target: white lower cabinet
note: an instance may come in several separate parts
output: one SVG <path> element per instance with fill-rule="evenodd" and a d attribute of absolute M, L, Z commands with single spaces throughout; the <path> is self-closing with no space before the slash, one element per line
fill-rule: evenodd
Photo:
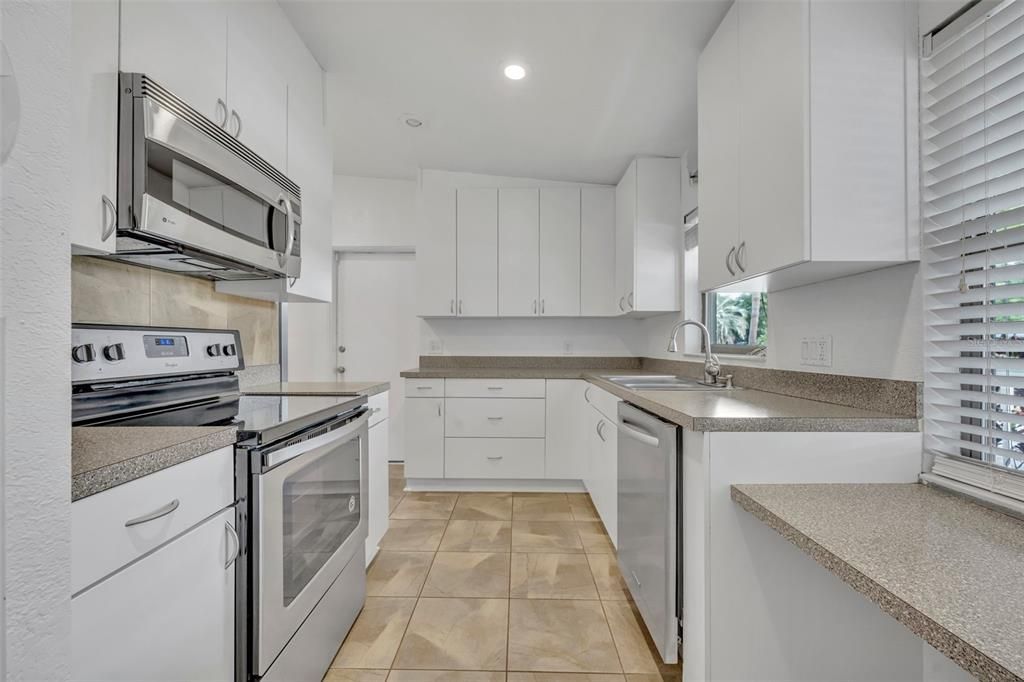
<path fill-rule="evenodd" d="M 582 436 L 588 445 L 588 463 L 584 483 L 598 513 L 613 543 L 617 546 L 618 452 L 617 411 L 619 399 L 595 386 L 587 386 L 584 392 L 584 403 L 582 426 Z"/>
<path fill-rule="evenodd" d="M 590 384 L 582 380 L 546 380 L 545 426 L 546 461 L 544 477 L 548 479 L 583 480 L 587 473 L 587 460 L 589 448 L 589 438 L 583 416 L 588 412 L 583 396 L 585 390 Z"/>
<path fill-rule="evenodd" d="M 446 398 L 446 413 L 445 436 L 450 437 L 519 438 L 534 438 L 543 439 L 545 435 L 545 399 L 515 398 Z"/>
<path fill-rule="evenodd" d="M 405 475 L 407 479 L 444 477 L 445 453 L 444 412 L 445 402 L 443 398 L 425 398 L 411 397 L 405 399 Z M 406 395 L 415 395 L 409 391 L 407 386 Z"/>
<path fill-rule="evenodd" d="M 545 442 L 543 438 L 446 438 L 445 443 L 445 477 L 455 479 L 539 479 L 544 477 Z"/>
<path fill-rule="evenodd" d="M 368 533 L 366 543 L 366 562 L 368 566 L 377 553 L 380 541 L 388 529 L 389 505 L 389 430 L 390 426 L 388 404 L 389 392 L 384 392 L 370 397 L 369 406 L 371 411 L 368 435 L 368 458 L 369 462 L 368 483 Z"/>
<path fill-rule="evenodd" d="M 234 558 L 237 553 L 237 540 L 234 534 L 235 511 L 233 507 L 219 513 L 178 538 L 72 598 L 72 680 L 134 681 L 234 680 L 235 615 Z"/>

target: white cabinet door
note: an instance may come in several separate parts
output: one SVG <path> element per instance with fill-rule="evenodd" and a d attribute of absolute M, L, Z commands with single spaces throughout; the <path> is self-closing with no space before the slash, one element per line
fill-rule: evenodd
<path fill-rule="evenodd" d="M 263 2 L 242 2 L 231 4 L 228 19 L 227 50 L 227 101 L 230 112 L 227 130 L 277 169 L 284 169 L 287 161 L 287 103 L 288 83 L 285 62 L 275 48 L 279 41 L 276 35 L 293 30 L 283 10 L 277 3 Z"/>
<path fill-rule="evenodd" d="M 736 267 L 733 260 L 739 241 L 739 92 L 737 7 L 734 3 L 699 57 L 698 78 L 698 137 L 700 141 L 698 200 L 700 215 L 698 268 L 700 289 L 707 291 L 735 280 Z"/>
<path fill-rule="evenodd" d="M 632 310 L 651 312 L 677 311 L 681 309 L 681 217 L 681 160 L 677 158 L 642 158 L 635 162 L 636 174 L 634 258 L 634 289 L 627 298 L 627 307 Z"/>
<path fill-rule="evenodd" d="M 551 316 L 578 316 L 580 312 L 580 271 L 581 189 L 576 187 L 545 187 L 540 189 L 540 208 L 539 212 L 540 228 L 540 314 Z"/>
<path fill-rule="evenodd" d="M 74 253 L 100 253 L 113 251 L 115 247 L 114 227 L 116 194 L 118 95 L 118 43 L 119 29 L 117 0 L 94 0 L 72 3 L 72 30 L 73 78 L 70 92 L 74 131 L 71 136 L 73 167 L 72 172 L 73 206 L 70 239 Z"/>
<path fill-rule="evenodd" d="M 616 299 L 615 303 L 620 314 L 632 310 L 631 302 L 634 288 L 635 269 L 637 175 L 636 160 L 630 166 L 616 187 L 615 200 L 615 238 L 616 264 L 615 269 Z"/>
<path fill-rule="evenodd" d="M 405 403 L 405 478 L 444 478 L 444 398 L 406 398 Z"/>
<path fill-rule="evenodd" d="M 618 431 L 614 421 L 606 420 L 601 430 L 602 435 L 599 475 L 599 485 L 601 492 L 601 505 L 598 509 L 599 515 L 613 544 L 617 546 L 618 512 Z"/>
<path fill-rule="evenodd" d="M 615 276 L 616 268 L 616 235 L 615 224 L 616 212 L 615 203 L 616 189 L 612 187 L 582 187 L 581 192 L 580 304 L 580 315 L 585 316 L 612 316 L 618 314 Z"/>
<path fill-rule="evenodd" d="M 457 278 L 458 298 L 457 311 L 460 316 L 475 317 L 495 317 L 498 313 L 498 194 L 495 188 L 460 188 L 457 192 Z"/>
<path fill-rule="evenodd" d="M 377 553 L 380 541 L 388 529 L 389 503 L 389 472 L 388 468 L 389 448 L 389 420 L 385 419 L 369 428 L 368 445 L 369 472 L 368 489 L 369 498 L 368 533 L 366 544 L 366 565 L 370 563 Z"/>
<path fill-rule="evenodd" d="M 589 441 L 584 418 L 580 411 L 595 414 L 586 404 L 583 398 L 583 392 L 588 383 L 580 380 L 546 380 L 545 478 L 581 480 L 587 477 L 587 458 Z"/>
<path fill-rule="evenodd" d="M 456 189 L 447 187 L 421 188 L 419 195 L 419 224 L 416 254 L 418 314 L 424 317 L 436 317 L 455 316 L 457 312 L 456 273 Z"/>
<path fill-rule="evenodd" d="M 739 53 L 738 61 L 739 91 L 739 211 L 740 241 L 737 251 L 740 267 L 747 276 L 781 268 L 809 258 L 808 194 L 806 180 L 808 169 L 808 96 L 809 0 L 769 0 L 764 2 L 743 0 L 736 3 Z"/>
<path fill-rule="evenodd" d="M 234 613 L 235 599 L 233 558 L 238 548 L 233 531 L 235 510 L 230 508 L 72 599 L 72 680 L 132 681 L 233 680 L 235 651 Z"/>
<path fill-rule="evenodd" d="M 498 194 L 498 314 L 503 317 L 539 315 L 538 276 L 539 259 L 538 188 L 500 188 Z M 462 241 L 460 232 L 460 251 Z"/>
<path fill-rule="evenodd" d="M 121 71 L 145 73 L 218 125 L 226 124 L 225 108 L 227 68 L 227 35 L 228 5 L 218 0 L 184 3 L 177 0 L 123 0 L 121 4 Z"/>

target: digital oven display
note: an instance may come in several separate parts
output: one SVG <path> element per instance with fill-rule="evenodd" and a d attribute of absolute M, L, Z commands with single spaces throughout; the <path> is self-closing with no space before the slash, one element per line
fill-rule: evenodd
<path fill-rule="evenodd" d="M 184 357 L 188 356 L 188 350 L 186 338 L 183 336 L 167 336 L 145 335 L 144 341 L 146 356 L 152 358 L 175 357 Z"/>

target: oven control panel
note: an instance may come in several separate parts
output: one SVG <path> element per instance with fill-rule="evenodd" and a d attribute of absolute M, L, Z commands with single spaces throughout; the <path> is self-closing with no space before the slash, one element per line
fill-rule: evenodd
<path fill-rule="evenodd" d="M 233 330 L 187 330 L 183 329 L 93 325 L 73 325 L 70 356 L 73 383 L 84 383 L 239 370 L 244 368 L 239 333 Z"/>

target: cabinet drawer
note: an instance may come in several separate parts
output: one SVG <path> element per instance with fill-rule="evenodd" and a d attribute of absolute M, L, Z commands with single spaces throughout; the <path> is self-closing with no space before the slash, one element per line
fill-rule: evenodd
<path fill-rule="evenodd" d="M 234 447 L 229 446 L 72 503 L 72 594 L 79 591 L 233 503 L 234 499 Z M 126 523 L 170 506 L 176 499 L 177 507 L 171 512 L 152 520 L 126 527 Z"/>
<path fill-rule="evenodd" d="M 409 398 L 422 397 L 442 397 L 444 394 L 445 379 L 406 379 L 405 388 L 405 396 Z"/>
<path fill-rule="evenodd" d="M 584 390 L 584 398 L 590 406 L 612 422 L 617 423 L 618 402 L 621 402 L 619 398 L 608 392 L 592 384 L 588 384 Z"/>
<path fill-rule="evenodd" d="M 545 379 L 447 379 L 444 393 L 448 397 L 479 397 L 502 398 L 543 398 L 545 394 Z"/>
<path fill-rule="evenodd" d="M 508 479 L 539 479 L 544 477 L 544 469 L 545 447 L 543 439 L 527 438 L 446 438 L 445 447 L 445 478 Z"/>
<path fill-rule="evenodd" d="M 540 399 L 504 398 L 487 399 L 477 398 L 447 398 L 446 405 L 445 435 L 449 437 L 494 437 L 543 438 L 545 434 L 545 401 Z"/>
<path fill-rule="evenodd" d="M 389 417 L 389 391 L 385 391 L 374 395 L 368 398 L 368 406 L 370 411 L 368 426 L 373 426 Z"/>

